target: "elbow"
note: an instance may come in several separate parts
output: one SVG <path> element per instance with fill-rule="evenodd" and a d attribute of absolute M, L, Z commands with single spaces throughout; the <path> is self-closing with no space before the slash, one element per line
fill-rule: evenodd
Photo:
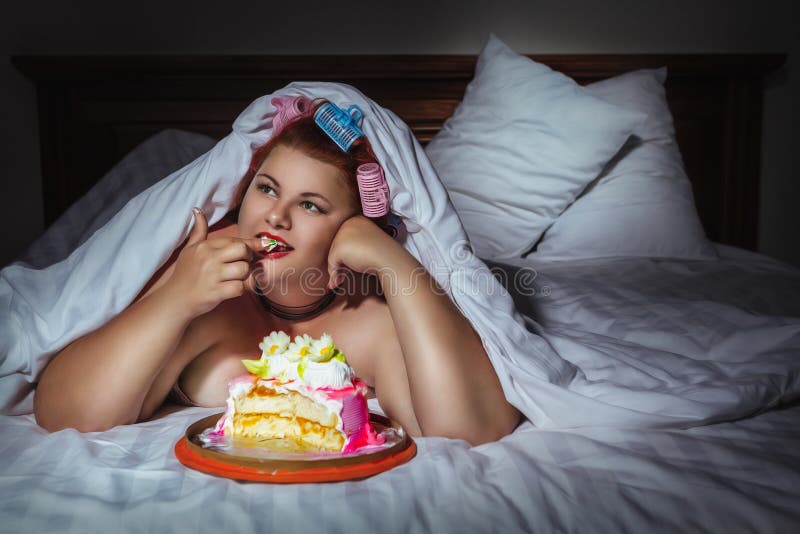
<path fill-rule="evenodd" d="M 470 418 L 459 422 L 451 418 L 433 422 L 422 429 L 423 436 L 435 436 L 465 440 L 473 446 L 494 442 L 512 433 L 521 421 L 521 413 L 514 407 L 506 402 L 505 406 L 499 407 L 494 412 Z"/>
<path fill-rule="evenodd" d="M 47 395 L 44 391 L 41 384 L 34 390 L 34 414 L 35 420 L 39 427 L 49 432 L 55 432 L 69 427 L 58 415 L 54 410 L 50 409 L 50 403 L 48 402 Z"/>
<path fill-rule="evenodd" d="M 464 437 L 471 445 L 475 446 L 497 441 L 510 434 L 514 431 L 521 421 L 521 414 L 517 409 L 509 405 L 501 411 L 503 412 L 487 418 L 478 425 L 477 425 Z"/>
<path fill-rule="evenodd" d="M 106 431 L 126 422 L 119 423 L 93 420 L 83 417 L 62 417 L 36 409 L 34 413 L 37 424 L 43 429 L 50 433 L 68 429 L 74 429 L 81 433 L 98 432 Z"/>
<path fill-rule="evenodd" d="M 40 427 L 51 433 L 66 429 L 73 429 L 83 433 L 105 431 L 122 424 L 126 424 L 132 421 L 115 421 L 89 410 L 71 410 L 65 406 L 64 399 L 50 399 L 48 394 L 42 392 L 37 388 L 34 395 L 34 414 L 36 422 Z"/>

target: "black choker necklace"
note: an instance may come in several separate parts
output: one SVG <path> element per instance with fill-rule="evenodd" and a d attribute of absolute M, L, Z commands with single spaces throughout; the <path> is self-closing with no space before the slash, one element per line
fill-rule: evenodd
<path fill-rule="evenodd" d="M 296 321 L 310 318 L 319 314 L 332 303 L 336 296 L 335 290 L 330 290 L 319 300 L 306 305 L 296 306 L 290 306 L 274 303 L 265 297 L 256 283 L 257 294 L 259 301 L 264 309 L 268 312 L 280 318 L 291 321 Z"/>

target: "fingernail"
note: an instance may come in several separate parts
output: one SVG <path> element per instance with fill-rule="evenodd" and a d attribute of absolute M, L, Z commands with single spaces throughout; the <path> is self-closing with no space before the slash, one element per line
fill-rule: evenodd
<path fill-rule="evenodd" d="M 192 210 L 193 213 L 197 214 L 201 213 L 200 212 L 199 208 L 195 207 L 193 207 Z"/>

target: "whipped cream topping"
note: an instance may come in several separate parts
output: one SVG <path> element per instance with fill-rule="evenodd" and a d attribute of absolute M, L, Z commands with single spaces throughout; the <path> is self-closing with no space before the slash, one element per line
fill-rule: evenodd
<path fill-rule="evenodd" d="M 310 361 L 308 362 L 304 372 L 303 379 L 308 385 L 314 388 L 326 388 L 341 389 L 347 387 L 352 386 L 355 374 L 352 368 L 346 363 L 335 360 L 330 360 L 329 362 L 321 363 Z"/>
<path fill-rule="evenodd" d="M 346 361 L 343 354 L 334 345 L 330 335 L 325 334 L 319 339 L 312 338 L 306 334 L 302 336 L 296 336 L 294 342 L 290 342 L 290 337 L 281 331 L 269 333 L 258 347 L 262 349 L 262 357 L 258 360 L 241 360 L 250 373 L 261 378 L 275 378 L 282 382 L 296 381 L 305 384 L 311 388 L 323 388 L 340 389 L 354 386 L 355 372 Z"/>

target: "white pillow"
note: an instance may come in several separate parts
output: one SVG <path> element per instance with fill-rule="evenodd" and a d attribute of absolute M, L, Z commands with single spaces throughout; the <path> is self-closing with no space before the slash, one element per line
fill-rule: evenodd
<path fill-rule="evenodd" d="M 634 135 L 600 175 L 574 203 L 566 209 L 546 232 L 531 257 L 553 259 L 622 256 L 665 257 L 687 259 L 718 259 L 716 250 L 706 237 L 695 208 L 691 186 L 683 165 L 663 84 L 667 75 L 666 67 L 655 70 L 639 70 L 586 86 L 589 93 L 608 102 L 647 114 L 648 118 L 634 131 Z"/>
<path fill-rule="evenodd" d="M 618 107 L 594 97 L 570 78 L 511 50 L 494 35 L 490 36 L 478 59 L 475 76 L 468 86 L 463 100 L 425 150 L 448 191 L 477 255 L 487 259 L 517 258 L 530 249 L 558 216 L 598 174 L 645 117 L 637 112 Z"/>

